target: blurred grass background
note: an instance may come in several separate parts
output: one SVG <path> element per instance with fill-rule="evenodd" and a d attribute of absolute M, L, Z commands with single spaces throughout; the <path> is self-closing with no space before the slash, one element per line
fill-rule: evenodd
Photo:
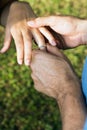
<path fill-rule="evenodd" d="M 16 61 L 16 53 L 14 43 L 13 41 L 10 50 L 4 54 L 0 54 L 0 130 L 61 130 L 61 122 L 60 115 L 56 101 L 36 91 L 33 86 L 33 82 L 30 76 L 31 71 L 28 67 L 24 66 L 19 66 Z M 87 18 L 87 1 L 85 0 L 75 0 L 77 1 L 69 0 L 26 0 L 24 1 L 30 2 L 31 5 L 38 17 L 39 16 L 45 16 L 49 15 L 58 14 L 72 15 L 83 18 Z M 65 51 L 66 55 L 68 56 L 72 63 L 79 77 L 80 78 L 81 78 L 82 68 L 84 61 L 85 57 L 87 54 L 86 44 L 85 46 L 81 46 L 77 48 Z M 0 47 L 2 46 L 4 37 L 4 32 L 3 28 L 0 28 Z"/>

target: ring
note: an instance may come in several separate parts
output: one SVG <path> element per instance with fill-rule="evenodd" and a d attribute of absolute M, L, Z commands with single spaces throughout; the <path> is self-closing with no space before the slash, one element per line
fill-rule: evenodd
<path fill-rule="evenodd" d="M 39 46 L 40 50 L 46 50 L 46 45 L 41 45 Z"/>

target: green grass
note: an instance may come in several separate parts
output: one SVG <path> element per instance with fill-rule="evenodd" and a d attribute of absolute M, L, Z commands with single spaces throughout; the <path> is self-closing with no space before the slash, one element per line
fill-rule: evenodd
<path fill-rule="evenodd" d="M 30 75 L 31 72 L 30 69 L 24 66 L 19 66 L 16 61 L 16 55 L 14 43 L 12 43 L 10 50 L 4 54 L 0 54 L 0 130 L 60 130 L 61 128 L 61 121 L 59 112 L 57 104 L 55 100 L 48 97 L 37 92 L 34 88 L 33 82 Z M 87 1 L 85 0 L 76 1 L 70 0 L 25 0 L 29 2 L 37 15 L 38 16 L 46 16 L 55 14 L 72 15 L 83 18 L 87 18 Z M 83 63 L 84 63 L 85 56 L 87 55 L 87 51 L 86 46 L 82 46 L 75 49 L 72 49 L 65 51 L 66 55 L 68 56 L 72 63 L 79 77 L 81 77 Z M 3 42 L 4 36 L 4 30 L 0 28 L 0 46 L 1 48 Z"/>

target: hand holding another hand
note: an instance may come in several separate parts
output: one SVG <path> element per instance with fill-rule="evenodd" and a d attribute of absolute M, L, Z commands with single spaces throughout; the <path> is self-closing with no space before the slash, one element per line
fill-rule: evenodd
<path fill-rule="evenodd" d="M 80 82 L 74 71 L 70 62 L 62 52 L 55 47 L 53 47 L 49 45 L 47 45 L 47 48 L 48 52 L 43 52 L 39 50 L 33 51 L 32 61 L 30 66 L 32 70 L 32 77 L 34 81 L 34 85 L 36 89 L 36 90 L 54 98 L 57 100 L 60 109 L 62 120 L 63 126 L 63 130 L 82 130 L 85 120 L 86 115 L 84 99 L 83 100 L 83 95 L 82 95 Z"/>
<path fill-rule="evenodd" d="M 71 16 L 49 16 L 47 17 L 41 17 L 37 18 L 34 20 L 28 22 L 28 26 L 29 26 L 33 28 L 40 28 L 40 29 L 39 29 L 42 34 L 49 40 L 51 37 L 50 35 L 49 39 L 46 35 L 46 33 L 39 27 L 49 26 L 52 30 L 56 32 L 56 35 L 60 35 L 59 34 L 62 36 L 63 42 L 61 45 L 61 41 L 59 44 L 58 40 L 55 39 L 58 44 L 57 43 L 58 48 L 65 49 L 69 48 L 73 48 L 83 44 L 87 44 L 87 20 L 81 19 Z M 52 31 L 48 32 L 51 33 L 51 32 Z"/>
<path fill-rule="evenodd" d="M 39 84 L 37 85 L 34 86 L 38 87 L 40 82 L 42 83 L 40 84 L 44 84 L 40 86 L 43 86 L 38 89 L 44 88 L 44 92 L 48 92 L 48 94 L 46 94 L 55 98 L 57 98 L 57 96 L 61 94 L 60 90 L 61 91 L 67 88 L 66 92 L 69 91 L 69 88 L 66 87 L 70 87 L 74 82 L 78 84 L 79 86 L 80 84 L 80 83 L 74 71 L 70 62 L 66 57 L 60 50 L 55 47 L 53 47 L 49 45 L 47 45 L 47 51 L 49 52 L 43 52 L 45 51 L 41 52 L 40 50 L 34 50 L 33 53 L 31 65 L 32 70 L 32 74 L 33 80 L 34 78 L 37 79 L 38 79 L 39 82 L 37 82 L 34 79 L 36 85 L 36 82 L 37 83 Z M 71 89 L 73 89 L 72 87 Z"/>

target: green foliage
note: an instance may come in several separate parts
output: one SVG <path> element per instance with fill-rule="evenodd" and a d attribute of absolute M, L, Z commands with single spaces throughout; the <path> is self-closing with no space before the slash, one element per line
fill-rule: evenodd
<path fill-rule="evenodd" d="M 61 129 L 61 124 L 60 113 L 59 113 L 56 101 L 46 96 L 39 93 L 34 89 L 34 85 L 30 75 L 31 73 L 30 69 L 27 67 L 23 66 L 19 66 L 16 61 L 16 53 L 14 44 L 13 42 L 10 49 L 7 53 L 3 54 L 0 54 L 0 130 L 56 130 Z M 87 14 L 87 4 L 86 0 L 75 1 L 71 0 L 43 0 L 25 0 L 29 2 L 31 2 L 30 3 L 37 15 L 38 16 L 57 14 L 64 14 L 77 16 L 85 18 Z M 87 51 L 85 46 L 82 46 L 75 49 L 71 49 L 64 52 L 68 56 L 72 63 L 79 77 L 81 77 L 82 68 L 84 61 L 85 56 L 87 55 Z M 1 48 L 3 42 L 4 36 L 4 32 L 2 28 L 0 30 L 0 46 Z"/>

